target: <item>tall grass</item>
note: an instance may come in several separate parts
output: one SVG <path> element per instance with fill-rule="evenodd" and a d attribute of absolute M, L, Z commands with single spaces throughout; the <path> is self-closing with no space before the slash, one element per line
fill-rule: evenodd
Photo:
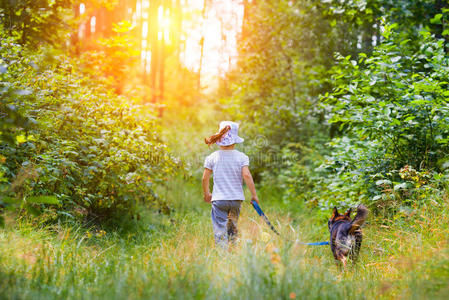
<path fill-rule="evenodd" d="M 243 206 L 239 226 L 241 234 L 238 244 L 229 251 L 214 248 L 209 205 L 202 202 L 199 187 L 193 183 L 187 184 L 179 179 L 170 182 L 166 194 L 174 209 L 170 216 L 146 211 L 134 230 L 123 232 L 104 232 L 94 228 L 89 229 L 61 224 L 39 228 L 24 220 L 19 222 L 10 220 L 6 228 L 0 232 L 0 298 L 7 299 L 295 299 L 372 299 L 444 297 L 449 296 L 449 253 L 448 248 L 449 220 L 447 199 L 438 206 L 417 208 L 412 215 L 399 215 L 394 221 L 372 217 L 368 220 L 359 263 L 342 271 L 334 263 L 328 246 L 313 247 L 300 245 L 294 241 L 325 241 L 328 236 L 325 220 L 308 212 L 292 213 L 269 205 L 269 198 L 263 207 L 283 237 L 274 236 L 246 202 Z"/>

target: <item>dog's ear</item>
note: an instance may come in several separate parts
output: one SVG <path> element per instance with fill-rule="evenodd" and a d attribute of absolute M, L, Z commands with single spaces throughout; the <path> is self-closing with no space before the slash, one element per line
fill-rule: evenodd
<path fill-rule="evenodd" d="M 339 213 L 337 207 L 334 207 L 332 212 L 331 219 L 335 219 L 338 215 L 339 217 Z"/>
<path fill-rule="evenodd" d="M 352 208 L 349 208 L 346 212 L 344 216 L 346 217 L 350 217 L 352 210 Z"/>

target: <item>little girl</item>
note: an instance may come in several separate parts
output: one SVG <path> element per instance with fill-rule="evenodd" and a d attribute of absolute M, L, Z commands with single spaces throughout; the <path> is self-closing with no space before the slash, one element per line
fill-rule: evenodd
<path fill-rule="evenodd" d="M 212 204 L 211 214 L 214 234 L 216 244 L 226 248 L 229 240 L 234 241 L 237 234 L 237 223 L 240 211 L 240 207 L 243 200 L 245 200 L 243 190 L 243 179 L 252 194 L 252 199 L 259 203 L 255 187 L 252 176 L 249 170 L 249 160 L 248 156 L 241 152 L 234 149 L 236 144 L 243 142 L 245 140 L 238 136 L 238 124 L 230 121 L 224 121 L 220 123 L 219 132 L 205 139 L 207 146 L 215 143 L 220 146 L 220 150 L 214 152 L 205 158 L 204 171 L 202 180 L 202 184 L 204 196 L 204 201 Z M 213 172 L 213 193 L 210 193 L 209 186 L 210 176 Z"/>

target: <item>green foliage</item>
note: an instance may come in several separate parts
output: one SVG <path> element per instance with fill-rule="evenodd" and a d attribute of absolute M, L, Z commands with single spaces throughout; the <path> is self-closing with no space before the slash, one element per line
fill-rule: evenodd
<path fill-rule="evenodd" d="M 447 178 L 449 144 L 447 138 L 449 131 L 447 117 L 449 113 L 447 85 L 449 58 L 445 51 L 444 40 L 436 38 L 427 31 L 421 32 L 419 41 L 411 41 L 395 31 L 396 25 L 384 25 L 383 42 L 375 48 L 371 55 L 361 53 L 357 60 L 347 57 L 338 56 L 339 63 L 332 69 L 334 90 L 323 97 L 323 105 L 330 123 L 337 127 L 339 136 L 331 140 L 325 148 L 317 146 L 313 148 L 301 147 L 300 151 L 288 148 L 284 152 L 284 161 L 288 162 L 280 173 L 279 183 L 285 191 L 284 199 L 288 201 L 306 201 L 309 205 L 325 208 L 335 205 L 352 205 L 362 202 L 369 203 L 375 212 L 394 213 L 414 205 L 422 205 L 424 201 L 431 202 L 438 201 Z M 290 157 L 302 153 L 297 162 Z M 415 175 L 403 175 L 408 172 Z"/>
<path fill-rule="evenodd" d="M 397 168 L 407 164 L 411 165 L 415 168 L 437 168 L 438 159 L 443 159 L 448 150 L 448 141 L 449 128 L 446 117 L 449 113 L 447 84 L 449 58 L 445 53 L 443 40 L 436 40 L 428 32 L 423 32 L 418 50 L 411 43 L 392 31 L 393 26 L 386 26 L 383 43 L 370 56 L 360 55 L 358 61 L 340 57 L 341 63 L 335 69 L 335 90 L 326 102 L 332 106 L 330 122 L 339 124 L 350 136 L 354 136 L 358 139 L 374 141 L 384 149 L 385 162 L 391 168 Z M 373 161 L 374 166 L 379 163 Z"/>
<path fill-rule="evenodd" d="M 6 82 L 2 82 L 2 90 L 0 93 L 0 99 L 2 100 L 0 103 L 0 143 L 6 147 L 10 146 L 15 144 L 17 138 L 22 138 L 22 136 L 18 136 L 20 131 L 29 129 L 35 121 L 26 117 L 19 110 L 17 106 L 5 99 L 18 97 L 28 94 L 26 90 L 18 88 L 13 88 Z M 16 39 L 4 37 L 2 40 L 2 44 L 8 46 L 3 48 L 2 55 L 0 59 L 0 78 L 2 78 L 7 71 L 9 66 L 8 61 L 14 53 L 20 50 L 19 46 L 14 44 L 15 40 Z M 8 174 L 9 169 L 5 166 L 6 157 L 0 154 L 0 188 L 8 181 Z M 9 207 L 10 205 L 9 200 L 2 196 L 2 188 L 0 191 L 0 207 Z M 4 226 L 4 220 L 2 215 L 0 215 L 0 226 Z"/>
<path fill-rule="evenodd" d="M 232 100 L 225 102 L 233 118 L 242 120 L 242 128 L 248 135 L 244 150 L 250 155 L 257 180 L 263 177 L 263 184 L 275 183 L 284 193 L 284 201 L 294 203 L 305 201 L 312 206 L 326 207 L 339 203 L 343 205 L 369 201 L 384 194 L 383 189 L 375 184 L 376 180 L 387 179 L 402 185 L 403 181 L 398 175 L 399 169 L 407 165 L 421 172 L 432 170 L 440 178 L 446 162 L 447 142 L 447 61 L 445 41 L 447 37 L 447 6 L 444 2 L 400 1 L 329 1 L 258 1 L 247 4 L 242 37 L 239 44 L 239 59 L 237 67 L 223 85 L 223 95 Z M 398 195 L 393 210 L 418 196 L 413 191 L 412 198 Z M 441 187 L 442 179 L 432 179 L 428 187 L 432 191 Z M 395 23 L 395 33 L 386 24 Z M 420 191 L 420 197 L 432 193 Z M 341 54 L 335 59 L 336 52 Z"/>
<path fill-rule="evenodd" d="M 257 1 L 248 5 L 248 18 L 244 24 L 244 34 L 239 45 L 239 57 L 237 68 L 226 78 L 228 91 L 223 91 L 228 99 L 225 103 L 233 119 L 242 120 L 242 129 L 248 136 L 245 146 L 249 155 L 257 158 L 251 166 L 257 176 L 266 169 L 276 169 L 276 164 L 270 157 L 279 152 L 282 147 L 291 142 L 307 143 L 313 135 L 320 139 L 322 132 L 321 111 L 317 109 L 318 96 L 326 87 L 325 73 L 332 64 L 332 53 L 338 49 L 338 37 L 330 23 L 331 16 L 324 16 L 327 4 L 305 1 Z"/>
<path fill-rule="evenodd" d="M 449 147 L 448 141 L 449 129 L 447 118 L 449 111 L 447 85 L 449 58 L 445 51 L 444 41 L 435 39 L 430 33 L 423 31 L 418 46 L 393 31 L 395 25 L 386 26 L 383 34 L 384 40 L 369 57 L 361 53 L 358 61 L 340 57 L 341 64 L 335 67 L 335 90 L 326 100 L 331 107 L 330 122 L 337 123 L 345 136 L 332 142 L 333 147 L 345 150 L 333 156 L 333 165 L 343 164 L 346 174 L 351 174 L 368 183 L 368 194 L 374 203 L 388 199 L 401 202 L 407 202 L 409 198 L 419 200 L 418 196 L 398 197 L 397 193 L 378 193 L 390 184 L 378 183 L 385 175 L 399 184 L 391 187 L 394 192 L 408 187 L 395 172 L 406 165 L 417 172 L 428 170 L 440 172 L 447 168 L 445 164 Z M 438 185 L 426 188 L 428 192 L 420 193 L 421 197 L 429 196 Z M 384 204 L 379 206 L 394 208 L 396 205 Z M 442 176 L 436 173 L 429 178 Z"/>
<path fill-rule="evenodd" d="M 328 126 L 326 119 L 328 111 L 320 106 L 320 95 L 331 91 L 334 83 L 329 80 L 331 75 L 330 70 L 335 64 L 334 53 L 338 52 L 345 57 L 354 57 L 359 53 L 370 54 L 374 46 L 380 44 L 383 28 L 380 17 L 390 20 L 401 20 L 401 30 L 414 37 L 423 23 L 423 18 L 418 18 L 414 15 L 432 15 L 442 10 L 432 3 L 424 9 L 415 1 L 343 1 L 288 1 L 258 1 L 246 4 L 246 20 L 244 21 L 243 34 L 239 44 L 239 57 L 237 68 L 231 73 L 223 84 L 223 93 L 228 110 L 234 119 L 242 119 L 244 128 L 249 134 L 249 150 L 255 156 L 261 157 L 268 153 L 279 153 L 281 149 L 290 143 L 300 143 L 309 147 L 325 143 L 334 136 L 338 126 Z M 260 159 L 261 163 L 252 166 L 258 174 L 265 169 L 274 169 L 275 165 L 269 163 L 270 159 Z M 262 138 L 266 141 L 264 147 L 255 151 L 253 141 Z M 436 32 L 441 33 L 441 27 Z"/>
<path fill-rule="evenodd" d="M 18 37 L 18 42 L 36 47 L 43 43 L 59 43 L 62 38 L 66 39 L 63 34 L 68 32 L 70 20 L 66 18 L 68 10 L 70 11 L 73 0 L 6 0 L 1 2 L 0 7 L 0 23 L 4 25 L 4 29 L 12 36 Z"/>
<path fill-rule="evenodd" d="M 81 76 L 76 70 L 76 65 L 66 57 L 48 48 L 37 54 L 31 54 L 17 44 L 10 38 L 2 36 L 2 43 L 8 43 L 12 46 L 0 49 L 7 71 L 1 74 L 2 84 L 2 102 L 9 107 L 15 107 L 18 113 L 34 123 L 30 128 L 14 127 L 13 131 L 16 137 L 14 143 L 1 142 L 0 155 L 5 158 L 3 173 L 7 181 L 2 183 L 3 192 L 7 195 L 28 199 L 36 205 L 45 207 L 49 202 L 56 203 L 50 196 L 56 196 L 63 207 L 59 207 L 57 213 L 80 217 L 88 217 L 103 220 L 126 213 L 133 215 L 139 201 L 149 204 L 163 203 L 154 192 L 154 185 L 161 184 L 173 171 L 176 165 L 167 152 L 165 145 L 160 142 L 155 121 L 151 111 L 115 95 L 91 78 Z M 31 198 L 45 195 L 50 197 Z"/>
<path fill-rule="evenodd" d="M 242 38 L 239 48 L 239 60 L 235 75 L 231 74 L 232 83 L 231 88 L 234 101 L 230 102 L 237 117 L 253 123 L 257 130 L 253 135 L 262 135 L 269 139 L 271 146 L 278 145 L 282 146 L 293 139 L 297 141 L 304 141 L 316 132 L 306 125 L 314 118 L 319 118 L 319 111 L 315 110 L 319 94 L 326 89 L 325 75 L 328 69 L 333 63 L 332 53 L 340 49 L 339 34 L 335 33 L 330 23 L 335 16 L 325 16 L 327 5 L 320 3 L 312 3 L 308 1 L 298 1 L 293 4 L 289 1 L 257 1 L 251 8 L 251 13 L 245 28 L 246 35 Z"/>
<path fill-rule="evenodd" d="M 25 200 L 28 202 L 33 203 L 54 204 L 60 204 L 60 203 L 57 197 L 53 196 L 31 196 L 33 197 L 29 197 Z"/>
<path fill-rule="evenodd" d="M 335 22 L 335 27 L 341 27 L 348 23 L 353 23 L 358 24 L 362 30 L 362 43 L 364 48 L 366 44 L 370 44 L 372 40 L 370 34 L 375 33 L 376 38 L 379 39 L 381 32 L 380 20 L 384 20 L 390 23 L 397 23 L 401 32 L 405 33 L 410 37 L 417 37 L 421 28 L 426 27 L 430 29 L 434 34 L 440 37 L 445 29 L 444 19 L 443 14 L 447 12 L 448 8 L 446 1 L 400 0 L 391 1 L 387 0 L 364 0 L 348 1 L 326 0 L 321 2 L 329 3 L 329 7 L 331 12 L 341 17 Z"/>

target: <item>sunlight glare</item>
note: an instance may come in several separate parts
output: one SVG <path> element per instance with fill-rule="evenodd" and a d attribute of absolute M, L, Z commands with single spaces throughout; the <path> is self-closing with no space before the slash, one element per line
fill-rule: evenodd
<path fill-rule="evenodd" d="M 158 18 L 159 22 L 161 22 L 163 18 L 164 11 L 163 6 L 159 6 L 158 9 Z"/>
<path fill-rule="evenodd" d="M 142 36 L 144 42 L 145 40 L 145 43 L 148 36 L 148 21 L 144 21 L 143 23 L 142 30 Z"/>
<path fill-rule="evenodd" d="M 97 17 L 93 16 L 90 21 L 90 23 L 91 29 L 90 27 L 91 33 L 95 33 L 96 29 L 96 18 Z"/>
<path fill-rule="evenodd" d="M 80 16 L 81 15 L 85 13 L 85 4 L 83 3 L 81 3 L 79 7 Z"/>
<path fill-rule="evenodd" d="M 185 47 L 181 56 L 186 67 L 194 71 L 198 71 L 201 52 L 201 39 L 204 35 L 204 54 L 202 66 L 202 73 L 206 78 L 205 85 L 216 83 L 216 78 L 224 75 L 226 71 L 230 68 L 237 55 L 237 37 L 241 29 L 243 18 L 244 9 L 243 4 L 227 0 L 215 0 L 213 4 L 209 4 L 207 11 L 205 20 L 201 21 L 195 20 L 191 20 L 182 23 L 186 36 Z M 186 6 L 190 12 L 202 10 L 204 0 L 188 0 Z"/>
<path fill-rule="evenodd" d="M 164 41 L 168 44 L 172 43 L 170 42 L 170 38 L 169 29 L 165 29 L 164 32 Z"/>
<path fill-rule="evenodd" d="M 145 60 L 147 61 L 146 68 L 146 72 L 149 73 L 151 68 L 151 51 L 145 51 L 145 56 L 146 54 Z"/>
<path fill-rule="evenodd" d="M 138 0 L 137 2 L 136 5 L 136 12 L 138 16 L 141 16 L 142 11 L 141 4 Z"/>
<path fill-rule="evenodd" d="M 207 2 L 204 20 L 201 15 L 203 8 L 204 0 L 182 0 L 182 14 L 188 17 L 178 20 L 170 8 L 159 5 L 157 9 L 157 29 L 156 37 L 158 41 L 162 41 L 167 45 L 172 45 L 174 36 L 180 39 L 180 59 L 187 68 L 193 71 L 198 71 L 201 58 L 201 40 L 204 38 L 201 72 L 206 86 L 220 76 L 224 75 L 228 71 L 237 55 L 237 37 L 241 29 L 243 18 L 243 3 L 226 0 L 217 0 Z M 136 1 L 136 14 L 141 21 L 142 28 L 141 35 L 142 41 L 141 45 L 142 53 L 142 66 L 148 66 L 150 46 L 148 39 L 150 35 L 150 0 Z M 181 32 L 177 32 L 177 26 L 181 26 Z"/>

